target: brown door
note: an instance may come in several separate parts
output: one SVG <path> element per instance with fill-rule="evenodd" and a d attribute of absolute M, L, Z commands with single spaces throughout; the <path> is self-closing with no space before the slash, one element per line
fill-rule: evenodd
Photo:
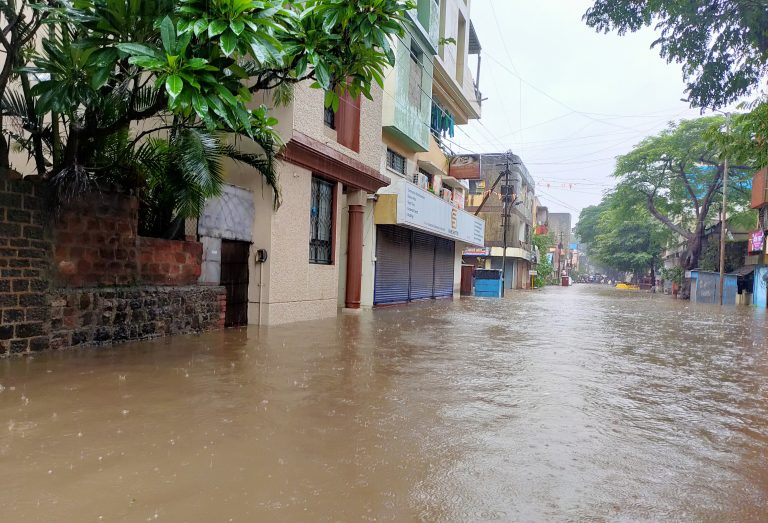
<path fill-rule="evenodd" d="M 222 240 L 221 255 L 221 285 L 226 288 L 226 305 L 225 326 L 229 327 L 247 324 L 249 274 L 248 263 L 250 244 L 242 241 Z"/>

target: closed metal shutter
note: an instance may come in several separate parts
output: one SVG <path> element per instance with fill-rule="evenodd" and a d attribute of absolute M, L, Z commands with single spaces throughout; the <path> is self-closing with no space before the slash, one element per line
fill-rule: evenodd
<path fill-rule="evenodd" d="M 374 304 L 405 302 L 409 300 L 410 258 L 410 230 L 390 225 L 379 225 L 377 229 L 376 262 L 375 271 Z"/>
<path fill-rule="evenodd" d="M 411 266 L 410 300 L 426 299 L 434 297 L 434 277 L 435 255 L 435 237 L 413 230 L 412 235 Z"/>
<path fill-rule="evenodd" d="M 434 279 L 434 297 L 449 297 L 453 296 L 454 278 L 455 250 L 455 242 L 441 238 L 436 238 Z"/>

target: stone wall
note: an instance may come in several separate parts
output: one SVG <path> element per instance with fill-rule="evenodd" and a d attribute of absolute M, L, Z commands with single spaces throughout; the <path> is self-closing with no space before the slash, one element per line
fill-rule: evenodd
<path fill-rule="evenodd" d="M 56 349 L 72 347 L 97 346 L 169 335 L 199 332 L 223 328 L 226 303 L 226 295 L 223 287 L 203 286 L 169 287 L 127 287 L 88 289 L 62 289 L 51 292 L 51 324 L 50 347 Z"/>
<path fill-rule="evenodd" d="M 188 333 L 223 328 L 226 299 L 224 288 L 216 286 L 190 286 L 199 278 L 202 250 L 200 243 L 139 238 L 136 227 L 138 207 L 135 198 L 111 193 L 92 194 L 79 203 L 63 209 L 56 218 L 43 214 L 49 203 L 43 194 L 43 186 L 36 178 L 12 179 L 0 172 L 0 356 L 28 353 L 50 348 L 101 345 L 173 334 Z"/>

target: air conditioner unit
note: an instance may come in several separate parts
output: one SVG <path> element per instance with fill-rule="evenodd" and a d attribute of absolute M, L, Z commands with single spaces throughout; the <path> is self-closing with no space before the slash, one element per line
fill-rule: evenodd
<path fill-rule="evenodd" d="M 429 180 L 427 175 L 420 173 L 414 173 L 412 180 L 414 184 L 425 190 L 429 190 Z"/>
<path fill-rule="evenodd" d="M 441 194 L 442 198 L 446 201 L 451 202 L 453 194 L 451 190 L 449 189 L 444 189 L 446 188 L 442 189 Z"/>

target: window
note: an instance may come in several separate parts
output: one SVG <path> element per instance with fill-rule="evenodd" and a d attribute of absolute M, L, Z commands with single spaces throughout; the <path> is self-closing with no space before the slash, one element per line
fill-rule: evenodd
<path fill-rule="evenodd" d="M 423 68 L 422 64 L 423 58 L 423 53 L 419 47 L 412 44 L 410 54 L 411 58 L 408 91 L 408 96 L 410 105 L 415 108 L 420 109 L 422 105 L 422 78 Z"/>
<path fill-rule="evenodd" d="M 392 170 L 399 173 L 405 175 L 406 171 L 406 160 L 403 156 L 388 148 L 387 151 L 387 167 Z"/>
<path fill-rule="evenodd" d="M 335 117 L 335 113 L 331 107 L 324 107 L 324 122 L 325 126 L 331 129 L 336 129 Z"/>
<path fill-rule="evenodd" d="M 334 185 L 318 178 L 314 177 L 312 179 L 310 213 L 310 224 L 309 263 L 332 265 L 333 217 L 333 199 Z"/>
<path fill-rule="evenodd" d="M 469 180 L 469 194 L 473 195 L 477 195 L 482 194 L 485 190 L 485 180 Z"/>

